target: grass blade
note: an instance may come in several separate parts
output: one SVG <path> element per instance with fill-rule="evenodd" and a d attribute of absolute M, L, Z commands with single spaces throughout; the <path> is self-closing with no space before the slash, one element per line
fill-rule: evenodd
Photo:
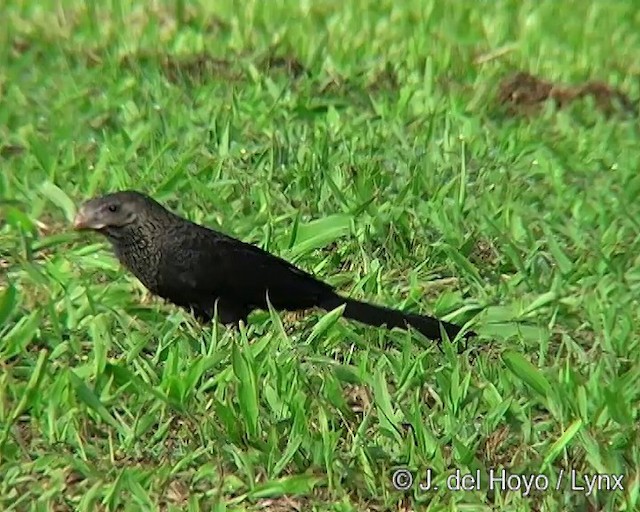
<path fill-rule="evenodd" d="M 534 366 L 525 358 L 519 353 L 508 351 L 503 354 L 502 358 L 505 364 L 513 374 L 521 380 L 541 396 L 546 398 L 551 390 L 551 386 L 547 380 L 542 374 L 539 369 Z"/>

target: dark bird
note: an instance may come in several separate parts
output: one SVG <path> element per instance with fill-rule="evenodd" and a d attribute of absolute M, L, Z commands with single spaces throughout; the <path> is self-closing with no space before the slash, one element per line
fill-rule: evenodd
<path fill-rule="evenodd" d="M 443 326 L 449 338 L 453 339 L 461 329 L 459 326 L 427 316 L 402 312 L 340 296 L 334 288 L 288 262 L 259 248 L 185 219 L 169 211 L 153 199 L 137 191 L 122 191 L 91 199 L 82 205 L 74 219 L 74 230 L 94 230 L 105 236 L 111 243 L 119 261 L 140 280 L 150 292 L 192 312 L 200 322 L 209 322 L 213 318 L 216 301 L 219 321 L 228 325 L 245 321 L 253 309 L 268 309 L 267 295 L 274 309 L 292 311 L 317 307 L 330 311 L 345 304 L 343 316 L 369 325 L 405 328 L 411 326 L 430 339 L 441 339 L 439 324 Z"/>

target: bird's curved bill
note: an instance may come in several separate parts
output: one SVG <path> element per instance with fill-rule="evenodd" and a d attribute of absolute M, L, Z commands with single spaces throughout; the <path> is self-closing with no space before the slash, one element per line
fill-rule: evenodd
<path fill-rule="evenodd" d="M 77 231 L 90 230 L 100 230 L 106 226 L 102 223 L 98 223 L 92 220 L 85 210 L 81 208 L 76 215 L 73 222 L 73 229 Z"/>

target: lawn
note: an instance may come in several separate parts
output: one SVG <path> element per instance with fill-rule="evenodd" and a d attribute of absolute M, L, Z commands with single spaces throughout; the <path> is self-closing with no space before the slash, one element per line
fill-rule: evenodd
<path fill-rule="evenodd" d="M 501 81 L 520 70 L 558 84 L 553 93 L 597 79 L 635 99 L 640 97 L 640 14 L 634 1 L 602 2 L 293 1 L 141 2 L 36 2 L 9 0 L 1 5 L 0 87 L 0 510 L 222 510 L 317 511 L 448 510 L 640 510 L 640 346 L 640 136 L 637 112 L 618 104 L 603 109 L 603 96 L 574 94 L 574 101 L 511 107 L 499 101 Z M 413 332 L 372 328 L 339 318 L 339 311 L 298 314 L 258 311 L 238 330 L 198 325 L 187 313 L 149 295 L 133 276 L 121 268 L 103 238 L 69 230 L 77 204 L 95 195 L 126 188 L 142 190 L 180 214 L 285 257 L 352 296 L 465 324 L 479 334 L 467 343 L 430 341 Z M 431 475 L 431 489 L 417 485 Z M 508 486 L 496 480 L 505 469 Z"/>

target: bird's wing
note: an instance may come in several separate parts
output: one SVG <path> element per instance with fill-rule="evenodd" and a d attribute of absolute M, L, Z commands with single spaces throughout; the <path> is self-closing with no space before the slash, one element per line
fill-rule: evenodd
<path fill-rule="evenodd" d="M 239 304 L 265 308 L 267 290 L 272 304 L 276 309 L 299 309 L 308 308 L 318 304 L 319 300 L 332 292 L 332 287 L 316 279 L 311 275 L 288 262 L 257 247 L 212 231 L 199 229 L 189 231 L 187 237 L 171 236 L 170 250 L 163 252 L 160 271 L 165 291 L 193 302 L 219 297 L 227 298 Z"/>

